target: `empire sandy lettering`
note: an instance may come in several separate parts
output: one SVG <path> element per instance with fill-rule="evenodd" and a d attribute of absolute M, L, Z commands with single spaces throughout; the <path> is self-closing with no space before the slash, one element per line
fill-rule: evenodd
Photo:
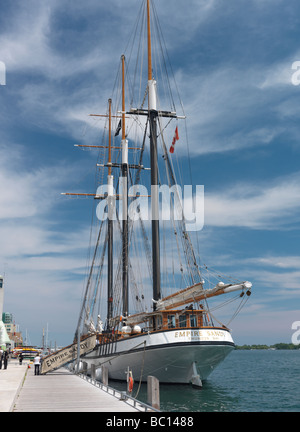
<path fill-rule="evenodd" d="M 175 334 L 175 338 L 188 337 L 205 337 L 209 336 L 214 337 L 224 337 L 224 335 L 222 331 L 213 330 L 204 332 L 199 330 L 189 330 L 185 331 L 176 331 Z"/>

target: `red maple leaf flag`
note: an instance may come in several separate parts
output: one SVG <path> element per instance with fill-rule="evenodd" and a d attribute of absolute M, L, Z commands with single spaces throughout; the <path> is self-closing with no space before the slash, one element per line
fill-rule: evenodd
<path fill-rule="evenodd" d="M 174 153 L 175 148 L 175 144 L 178 139 L 179 141 L 178 128 L 176 125 L 175 133 L 173 139 L 172 144 L 169 151 L 171 152 L 169 153 Z"/>

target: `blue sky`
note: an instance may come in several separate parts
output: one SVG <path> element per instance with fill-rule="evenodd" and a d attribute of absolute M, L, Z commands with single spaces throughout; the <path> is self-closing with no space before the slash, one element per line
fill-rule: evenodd
<path fill-rule="evenodd" d="M 299 115 L 300 87 L 292 83 L 293 63 L 300 60 L 300 3 L 296 0 L 188 0 L 167 0 L 155 2 L 171 62 L 187 117 L 193 183 L 205 186 L 205 225 L 199 236 L 201 257 L 208 266 L 253 282 L 253 293 L 246 307 L 231 325 L 236 344 L 291 342 L 293 321 L 300 321 L 300 255 L 299 250 L 300 228 L 300 172 Z M 72 146 L 76 143 L 96 143 L 102 129 L 87 114 L 105 112 L 115 77 L 114 73 L 135 21 L 140 0 L 120 1 L 100 2 L 95 0 L 77 1 L 12 0 L 1 5 L 0 26 L 0 60 L 6 64 L 6 86 L 0 86 L 0 234 L 2 246 L 0 252 L 0 273 L 5 273 L 5 311 L 13 313 L 23 332 L 27 329 L 32 344 L 41 344 L 42 329 L 49 325 L 49 340 L 60 345 L 72 343 L 84 282 L 91 213 L 88 200 L 68 200 L 61 196 L 60 192 L 93 188 L 95 160 L 90 152 L 80 152 Z M 186 158 L 179 142 L 176 148 L 177 156 Z"/>

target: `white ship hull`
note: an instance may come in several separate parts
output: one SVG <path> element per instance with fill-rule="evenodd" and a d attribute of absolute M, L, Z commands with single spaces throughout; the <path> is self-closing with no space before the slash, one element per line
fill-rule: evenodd
<path fill-rule="evenodd" d="M 196 385 L 201 385 L 201 381 L 206 379 L 215 368 L 234 348 L 234 343 L 228 330 L 216 328 L 201 329 L 192 328 L 188 329 L 160 331 L 149 334 L 145 333 L 132 337 L 122 339 L 110 346 L 111 352 L 100 356 L 100 351 L 99 347 L 81 359 L 89 364 L 89 368 L 93 363 L 96 367 L 107 366 L 109 378 L 115 380 L 127 380 L 127 368 L 132 371 L 135 380 L 147 381 L 148 376 L 154 376 L 162 383 L 172 383 L 185 384 L 192 383 Z"/>

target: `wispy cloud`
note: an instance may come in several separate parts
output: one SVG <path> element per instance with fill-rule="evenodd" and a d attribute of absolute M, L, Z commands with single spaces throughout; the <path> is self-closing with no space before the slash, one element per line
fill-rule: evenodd
<path fill-rule="evenodd" d="M 205 195 L 205 225 L 226 226 L 246 227 L 257 229 L 277 229 L 288 228 L 291 223 L 299 222 L 298 212 L 300 205 L 300 193 L 299 172 L 297 174 L 278 179 L 267 183 L 258 185 L 255 183 L 251 184 L 239 183 L 219 192 L 211 192 L 206 190 Z"/>
<path fill-rule="evenodd" d="M 51 1 L 51 3 L 39 2 L 35 0 L 30 0 L 26 5 L 20 2 L 15 14 L 11 14 L 8 18 L 9 22 L 6 26 L 6 31 L 3 31 L 0 37 L 0 57 L 6 62 L 8 73 L 13 72 L 25 73 L 29 72 L 37 77 L 41 75 L 51 80 L 56 81 L 60 79 L 81 73 L 86 73 L 89 71 L 93 71 L 102 64 L 108 61 L 107 53 L 103 56 L 104 52 L 99 51 L 95 44 L 91 44 L 89 50 L 84 53 L 78 53 L 77 46 L 72 46 L 73 49 L 61 51 L 57 49 L 53 43 L 56 19 L 61 3 L 56 0 Z M 66 21 L 70 20 L 72 13 L 65 10 Z"/>
<path fill-rule="evenodd" d="M 300 265 L 300 256 L 266 256 L 264 257 L 251 258 L 248 261 L 252 263 L 262 265 L 260 266 L 265 266 L 274 267 L 278 269 L 299 269 Z"/>
<path fill-rule="evenodd" d="M 230 151 L 241 151 L 254 147 L 263 147 L 271 144 L 279 137 L 286 136 L 289 143 L 290 132 L 296 128 L 292 121 L 297 116 L 295 87 L 291 83 L 291 75 L 290 64 L 287 60 L 284 65 L 285 68 L 282 72 L 283 65 L 272 66 L 276 71 L 271 68 L 254 63 L 245 71 L 241 62 L 236 64 L 231 64 L 230 68 L 223 65 L 218 66 L 212 71 L 201 71 L 184 79 L 181 73 L 176 76 L 182 90 L 185 103 L 185 110 L 188 115 L 188 124 L 191 129 L 190 136 L 190 149 L 193 154 L 198 155 L 212 153 L 222 153 Z M 280 121 L 284 115 L 285 121 L 292 122 L 284 124 Z M 178 146 L 178 150 L 182 155 L 185 151 Z"/>
<path fill-rule="evenodd" d="M 60 163 L 56 166 L 40 166 L 42 167 L 30 170 L 28 164 L 30 159 L 26 149 L 19 145 L 2 143 L 0 150 L 0 209 L 0 219 L 6 219 L 8 220 L 33 218 L 38 215 L 48 214 L 49 206 L 53 205 L 53 201 L 57 195 L 59 190 L 59 186 L 65 182 L 72 168 L 67 167 Z"/>

